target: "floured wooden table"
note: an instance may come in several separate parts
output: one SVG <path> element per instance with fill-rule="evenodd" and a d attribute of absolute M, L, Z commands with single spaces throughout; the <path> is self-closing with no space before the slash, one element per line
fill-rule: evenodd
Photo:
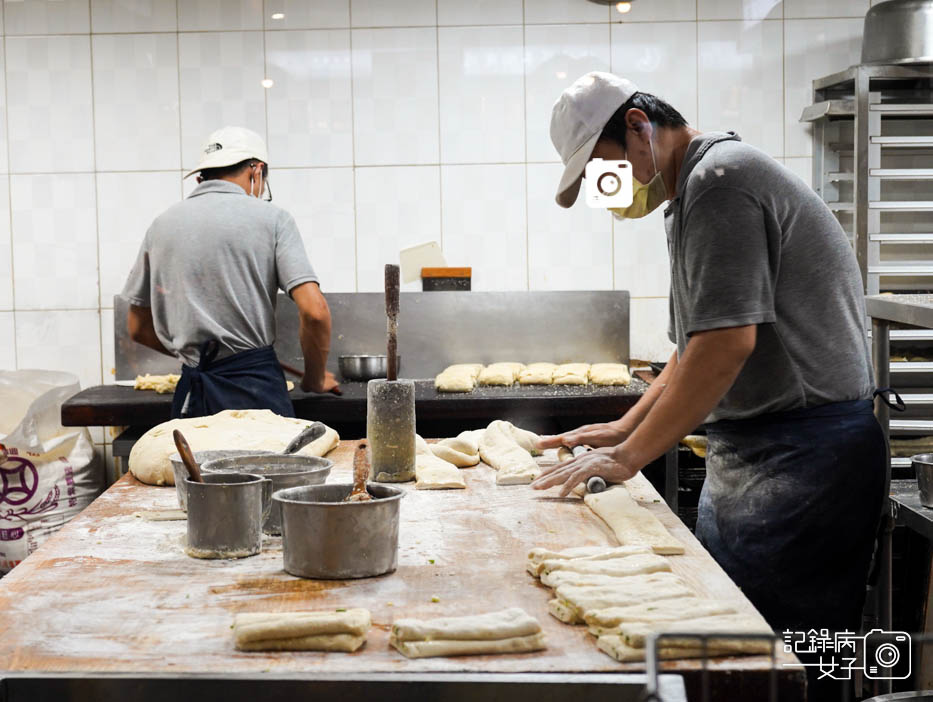
<path fill-rule="evenodd" d="M 261 555 L 239 560 L 196 560 L 183 554 L 186 521 L 145 521 L 134 513 L 177 508 L 175 489 L 145 486 L 127 475 L 0 582 L 0 670 L 21 673 L 124 674 L 141 677 L 197 674 L 219 677 L 256 674 L 285 677 L 315 677 L 393 674 L 401 680 L 413 674 L 510 673 L 532 682 L 553 678 L 534 674 L 570 674 L 566 681 L 617 679 L 592 674 L 644 671 L 644 664 L 620 664 L 599 651 L 585 628 L 564 625 L 546 613 L 550 592 L 523 570 L 527 553 L 534 546 L 559 547 L 617 544 L 609 528 L 576 498 L 559 499 L 523 486 L 495 486 L 495 472 L 483 464 L 465 471 L 467 490 L 419 491 L 410 486 L 401 503 L 399 567 L 392 575 L 353 581 L 314 581 L 293 577 L 283 571 L 281 538 L 266 536 Z M 390 625 L 397 616 L 424 618 L 491 611 L 516 606 L 540 620 L 548 639 L 548 650 L 529 654 L 407 660 L 387 644 Z M 293 653 L 242 653 L 235 650 L 231 627 L 236 612 L 309 610 L 360 607 L 371 610 L 374 625 L 366 645 L 355 654 Z M 641 475 L 632 491 L 686 547 L 687 554 L 670 558 L 673 570 L 688 580 L 698 594 L 752 606 Z M 767 699 L 771 658 L 758 656 L 718 659 L 709 663 L 709 681 L 718 699 Z M 803 700 L 803 674 L 794 657 L 779 650 L 777 661 L 782 700 Z M 328 482 L 348 482 L 355 442 L 344 442 L 329 457 L 336 462 Z M 700 661 L 665 662 L 661 669 L 684 674 L 688 690 L 700 690 Z"/>

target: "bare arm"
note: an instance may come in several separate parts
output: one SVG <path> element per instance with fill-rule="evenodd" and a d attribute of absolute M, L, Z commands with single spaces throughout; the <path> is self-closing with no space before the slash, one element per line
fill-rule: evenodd
<path fill-rule="evenodd" d="M 136 342 L 163 354 L 174 357 L 174 354 L 167 350 L 159 339 L 155 331 L 151 308 L 142 306 L 130 305 L 127 318 L 127 327 L 130 338 Z"/>
<path fill-rule="evenodd" d="M 299 329 L 300 341 L 304 358 L 304 375 L 301 381 L 301 389 L 307 392 L 334 392 L 339 395 L 339 386 L 334 375 L 325 370 L 330 346 L 331 328 L 331 318 L 328 305 L 317 283 L 309 282 L 297 286 L 290 291 L 292 297 L 298 307 L 300 324 Z"/>
<path fill-rule="evenodd" d="M 585 425 L 571 431 L 552 436 L 542 436 L 539 442 L 539 448 L 556 448 L 560 446 L 574 447 L 580 445 L 595 447 L 615 446 L 623 441 L 636 429 L 658 400 L 664 391 L 677 366 L 677 354 L 675 350 L 665 367 L 638 402 L 619 419 L 607 423 Z"/>
<path fill-rule="evenodd" d="M 632 477 L 646 465 L 665 453 L 670 447 L 703 422 L 732 385 L 755 347 L 757 326 L 748 326 L 713 330 L 694 334 L 672 372 L 666 389 L 660 390 L 655 402 L 639 425 L 623 443 L 615 447 L 598 449 L 546 471 L 532 485 L 538 490 L 562 484 L 561 494 L 566 496 L 575 485 L 594 475 L 599 475 L 613 482 L 621 482 Z"/>

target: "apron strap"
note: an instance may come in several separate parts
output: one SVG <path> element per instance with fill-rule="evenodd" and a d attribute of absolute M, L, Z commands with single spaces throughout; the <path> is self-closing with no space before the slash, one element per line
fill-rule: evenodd
<path fill-rule="evenodd" d="M 896 411 L 901 412 L 906 411 L 906 405 L 898 393 L 891 388 L 874 389 L 873 398 L 879 398 L 890 408 Z M 893 404 L 887 396 L 888 394 L 893 395 L 895 401 Z"/>

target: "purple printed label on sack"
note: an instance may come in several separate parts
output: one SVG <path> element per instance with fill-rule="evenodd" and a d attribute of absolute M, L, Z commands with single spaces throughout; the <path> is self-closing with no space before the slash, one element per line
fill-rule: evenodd
<path fill-rule="evenodd" d="M 33 463 L 22 457 L 8 455 L 6 461 L 0 465 L 0 504 L 7 503 L 14 506 L 25 504 L 36 494 L 39 482 L 38 473 Z"/>
<path fill-rule="evenodd" d="M 22 538 L 25 532 L 22 528 L 14 528 L 12 529 L 0 529 L 0 541 L 16 541 Z"/>

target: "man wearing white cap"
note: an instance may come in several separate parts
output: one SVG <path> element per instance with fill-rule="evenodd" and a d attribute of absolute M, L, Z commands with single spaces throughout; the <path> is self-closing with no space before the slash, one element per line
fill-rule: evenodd
<path fill-rule="evenodd" d="M 182 359 L 182 374 L 173 399 L 172 417 L 193 417 L 213 414 L 224 409 L 270 409 L 283 416 L 294 416 L 284 376 L 272 346 L 275 340 L 275 303 L 279 288 L 289 294 L 297 304 L 300 320 L 300 338 L 305 364 L 301 387 L 308 392 L 340 392 L 334 376 L 325 370 L 330 342 L 331 317 L 293 217 L 269 202 L 268 157 L 262 137 L 241 127 L 226 127 L 212 133 L 202 149 L 199 166 L 184 177 L 199 174 L 198 185 L 187 198 L 157 217 L 147 232 L 122 294 L 129 302 L 128 328 L 131 338 L 155 350 Z"/>
<path fill-rule="evenodd" d="M 708 433 L 707 474 L 700 500 L 697 536 L 777 631 L 859 630 L 866 582 L 882 503 L 886 453 L 883 434 L 871 410 L 873 388 L 861 275 L 850 243 L 835 217 L 814 191 L 769 156 L 743 143 L 735 133 L 698 133 L 672 106 L 609 73 L 590 73 L 575 82 L 554 104 L 550 135 L 566 167 L 556 198 L 563 208 L 574 204 L 590 158 L 629 160 L 634 178 L 632 205 L 612 212 L 620 219 L 643 217 L 669 200 L 664 214 L 671 268 L 670 337 L 677 347 L 662 373 L 632 410 L 612 423 L 586 426 L 542 441 L 542 447 L 588 445 L 599 448 L 549 470 L 533 484 L 540 489 L 562 484 L 562 494 L 595 474 L 616 483 L 628 479 L 703 423 Z"/>

